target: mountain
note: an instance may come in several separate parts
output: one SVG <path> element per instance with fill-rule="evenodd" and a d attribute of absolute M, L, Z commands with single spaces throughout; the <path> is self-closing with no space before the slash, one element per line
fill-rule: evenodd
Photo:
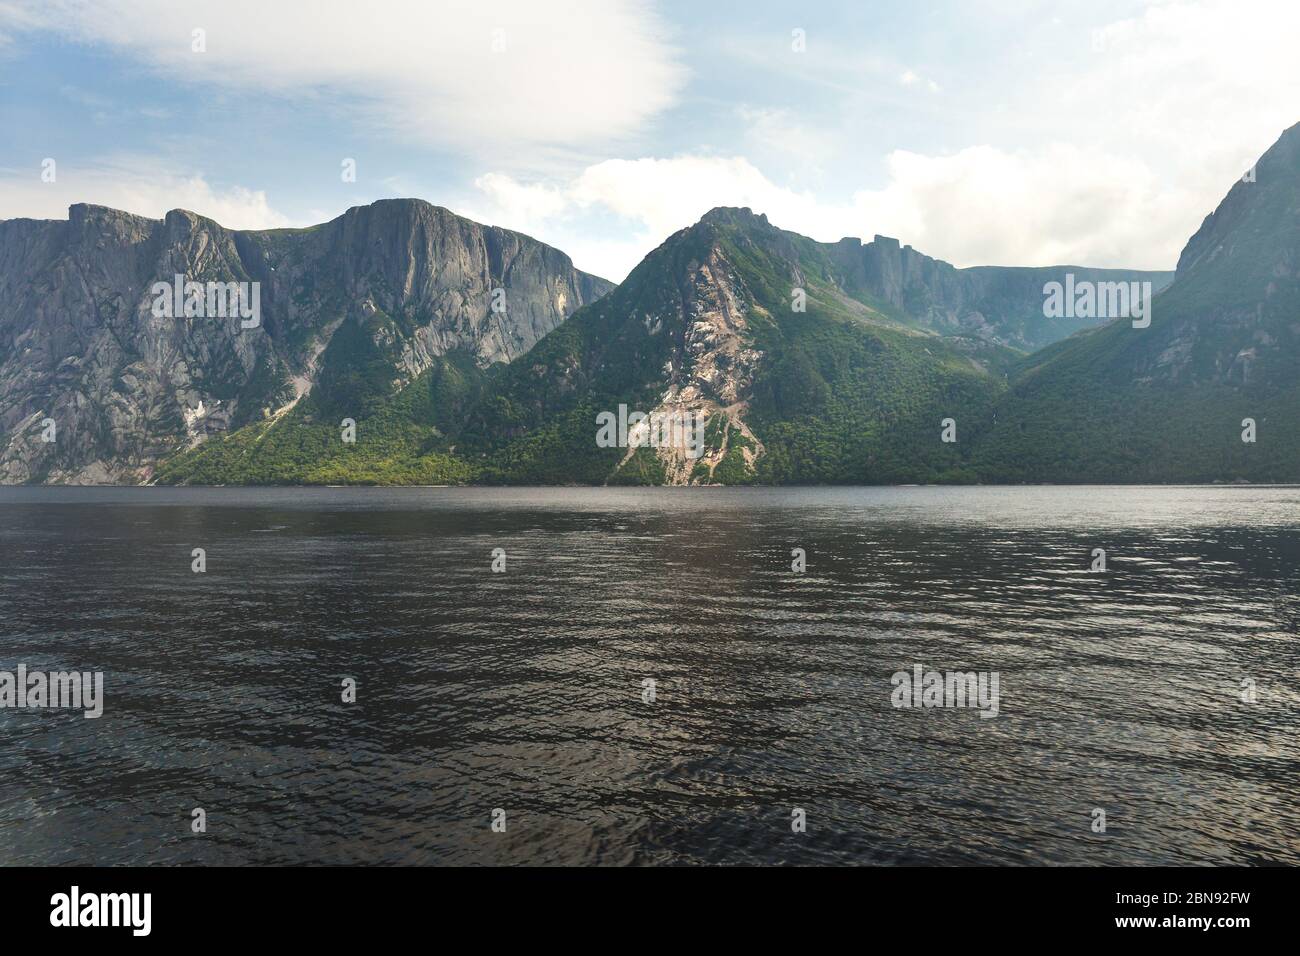
<path fill-rule="evenodd" d="M 1044 285 L 1072 273 L 1077 281 L 1102 282 L 1150 281 L 1155 292 L 1172 282 L 1173 272 L 1089 268 L 1067 265 L 1044 267 L 975 267 L 960 269 L 901 245 L 896 239 L 877 235 L 872 242 L 864 244 L 856 238 L 845 238 L 827 250 L 836 268 L 837 282 L 851 294 L 886 303 L 924 327 L 941 334 L 969 335 L 1030 352 L 1103 322 L 1104 318 L 1089 316 L 1044 316 Z"/>
<path fill-rule="evenodd" d="M 436 476 L 442 480 L 512 483 L 714 483 L 826 481 L 958 480 L 956 447 L 939 441 L 939 421 L 961 409 L 990 407 L 1019 353 L 976 336 L 939 336 L 913 316 L 869 292 L 872 274 L 850 275 L 846 244 L 824 244 L 778 229 L 747 209 L 718 208 L 653 251 L 616 290 L 576 313 L 520 360 L 482 373 L 462 363 L 430 369 L 394 400 L 359 417 L 356 443 L 340 442 L 337 416 L 356 407 L 331 400 L 329 417 L 310 407 L 279 420 L 257 424 L 181 456 L 159 472 L 162 481 L 401 481 Z M 703 453 L 695 457 L 682 442 L 651 447 L 602 447 L 598 440 L 598 415 L 699 416 Z"/>
<path fill-rule="evenodd" d="M 480 480 L 510 482 L 590 481 L 669 483 L 830 482 L 953 478 L 958 455 L 939 439 L 938 421 L 955 408 L 988 406 L 1003 387 L 1002 371 L 1017 355 L 1008 349 L 971 337 L 946 339 L 917 327 L 913 318 L 845 279 L 841 250 L 774 227 L 747 209 L 718 208 L 653 251 L 611 296 L 575 315 L 516 367 L 504 370 L 461 432 L 461 452 L 482 465 Z M 682 447 L 599 448 L 593 440 L 595 416 L 622 406 L 668 419 L 696 415 L 704 417 L 703 454 L 693 459 Z"/>
<path fill-rule="evenodd" d="M 447 360 L 418 378 L 395 400 L 370 409 L 354 445 L 340 442 L 338 423 L 345 414 L 358 419 L 356 401 L 338 402 L 327 382 L 320 382 L 310 401 L 286 417 L 263 421 L 178 457 L 158 473 L 167 482 L 471 481 L 494 483 L 676 483 L 960 481 L 970 479 L 959 444 L 940 441 L 941 420 L 991 409 L 1022 353 L 1008 345 L 1049 340 L 1101 319 L 1043 319 L 1043 283 L 1070 271 L 1101 280 L 1167 282 L 1167 274 L 1069 267 L 957 269 L 884 237 L 825 244 L 778 228 L 747 209 L 721 207 L 666 240 L 614 292 L 577 312 L 518 362 L 487 372 Z M 598 418 L 611 415 L 626 435 L 627 417 L 641 414 L 662 422 L 703 423 L 699 456 L 681 440 L 640 448 L 598 442 Z"/>
<path fill-rule="evenodd" d="M 1172 285 L 1153 299 L 1148 328 L 1121 320 L 1056 344 L 1029 358 L 992 414 L 973 429 L 970 467 L 986 481 L 1124 482 L 1300 481 L 1300 123 L 1287 130 L 1232 189 L 1184 247 Z M 1243 441 L 1247 418 L 1254 422 L 1254 441 Z"/>
<path fill-rule="evenodd" d="M 98 206 L 73 205 L 67 221 L 0 221 L 0 482 L 132 482 L 150 479 L 158 461 L 209 437 L 281 416 L 317 390 L 361 416 L 437 365 L 484 367 L 516 359 L 576 310 L 607 292 L 612 284 L 575 269 L 565 254 L 516 232 L 477 224 L 419 200 L 387 200 L 349 210 L 331 222 L 305 229 L 237 231 L 180 209 L 157 221 Z M 155 283 L 174 284 L 177 275 L 200 285 L 191 317 L 185 318 L 188 296 L 159 295 Z M 236 301 L 259 313 L 254 320 L 231 308 Z"/>
<path fill-rule="evenodd" d="M 1191 238 L 1173 275 L 1075 267 L 957 269 L 885 237 L 823 244 L 774 226 L 751 210 L 721 207 L 665 240 L 616 289 L 576 271 L 562 254 L 516 234 L 475 225 L 429 205 L 407 201 L 358 209 L 315 229 L 239 234 L 179 211 L 160 223 L 92 207 L 74 207 L 69 223 L 0 223 L 0 394 L 6 396 L 4 480 L 152 480 L 165 483 L 775 483 L 1283 481 L 1300 478 L 1300 130 L 1288 130 Z M 238 321 L 159 319 L 151 284 L 181 268 L 193 277 L 261 281 L 263 324 L 250 332 Z M 58 452 L 35 449 L 46 415 L 59 422 Z M 1128 290 L 1148 283 L 1139 309 L 1129 310 Z M 1059 284 L 1070 307 L 1052 308 Z"/>

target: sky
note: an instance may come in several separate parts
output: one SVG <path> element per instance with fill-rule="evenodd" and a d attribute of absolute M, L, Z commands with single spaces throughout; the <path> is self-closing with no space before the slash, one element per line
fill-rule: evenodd
<path fill-rule="evenodd" d="M 1184 243 L 1233 184 L 1300 114 L 1300 4 L 1294 0 L 1061 0 L 967 0 L 816 2 L 622 0 L 0 0 L 0 217 L 66 218 L 69 204 L 88 201 L 159 218 L 170 208 L 188 208 L 234 229 L 312 225 L 379 198 L 419 197 L 480 221 L 523 231 L 567 252 L 578 267 L 616 281 L 661 242 L 717 205 L 749 206 L 777 225 L 825 241 L 884 234 L 957 265 L 1074 265 L 1172 269 Z"/>

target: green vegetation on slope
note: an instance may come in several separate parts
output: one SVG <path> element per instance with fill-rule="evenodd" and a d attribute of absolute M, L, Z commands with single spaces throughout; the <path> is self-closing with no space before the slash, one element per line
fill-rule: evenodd
<path fill-rule="evenodd" d="M 452 484 L 470 481 L 474 470 L 452 454 L 446 436 L 466 409 L 477 402 L 487 378 L 470 356 L 455 352 L 443 357 L 399 392 L 387 378 L 391 373 L 376 361 L 373 352 L 345 322 L 323 358 L 323 371 L 317 390 L 278 419 L 261 421 L 210 440 L 162 464 L 155 478 L 161 483 L 232 484 Z M 342 441 L 342 421 L 347 417 L 356 422 L 355 443 Z"/>
<path fill-rule="evenodd" d="M 1029 356 L 970 337 L 940 337 L 866 293 L 846 291 L 826 246 L 772 227 L 746 210 L 717 209 L 652 252 L 615 291 L 581 310 L 511 365 L 482 370 L 467 356 L 446 356 L 404 388 L 391 381 L 396 357 L 384 349 L 393 319 L 381 313 L 341 327 L 324 355 L 312 396 L 275 422 L 257 422 L 173 458 L 158 473 L 165 482 L 663 483 L 668 473 L 651 449 L 640 449 L 623 464 L 626 449 L 596 447 L 596 415 L 623 405 L 645 412 L 655 407 L 714 338 L 729 336 L 736 349 L 714 351 L 702 389 L 730 376 L 727 402 L 757 441 L 719 414 L 706 429 L 706 446 L 721 453 L 692 467 L 689 480 L 709 483 L 1124 482 L 1294 481 L 1300 478 L 1300 280 L 1296 225 L 1300 210 L 1300 127 L 1294 128 L 1258 164 L 1258 183 L 1237 185 L 1187 246 L 1174 284 L 1156 297 L 1148 329 L 1123 320 L 1070 337 Z M 357 419 L 356 445 L 339 440 L 340 418 Z M 943 420 L 954 419 L 957 442 L 940 441 Z M 1243 418 L 1255 421 L 1257 441 L 1242 442 Z M 266 370 L 268 393 L 283 387 L 274 370 Z M 792 307 L 795 288 L 806 296 L 806 310 Z M 705 339 L 691 336 L 704 315 Z"/>

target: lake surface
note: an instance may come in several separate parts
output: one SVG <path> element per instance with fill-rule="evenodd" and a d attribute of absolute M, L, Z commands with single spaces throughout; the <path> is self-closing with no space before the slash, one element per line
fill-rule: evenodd
<path fill-rule="evenodd" d="M 95 721 L 69 710 L 0 709 L 0 863 L 803 864 L 1300 864 L 1300 488 L 1038 488 L 847 489 L 0 489 L 0 669 L 103 671 L 104 715 Z M 894 708 L 891 674 L 923 668 L 999 673 L 999 710 Z M 207 833 L 191 833 L 193 808 L 207 811 Z M 1091 572 L 1093 548 L 1106 549 L 1107 571 Z M 192 572 L 193 548 L 206 550 L 206 572 Z M 356 680 L 357 702 L 342 702 L 344 678 Z M 791 571 L 793 548 L 806 551 L 806 572 Z M 806 813 L 806 832 L 792 832 L 794 808 Z M 493 810 L 505 810 L 506 832 L 491 829 Z M 491 571 L 495 548 L 506 552 L 504 573 Z M 1093 832 L 1094 810 L 1105 810 L 1105 833 Z"/>

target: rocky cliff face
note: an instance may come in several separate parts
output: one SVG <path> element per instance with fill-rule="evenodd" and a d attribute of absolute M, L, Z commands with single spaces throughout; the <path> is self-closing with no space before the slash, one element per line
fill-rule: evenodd
<path fill-rule="evenodd" d="M 1147 327 L 1119 321 L 1061 342 L 1026 360 L 1022 374 L 997 408 L 996 423 L 975 439 L 974 467 L 990 481 L 1204 482 L 1209 481 L 1293 482 L 1300 479 L 1300 124 L 1290 128 L 1257 162 L 1253 175 L 1232 184 L 1225 197 L 1183 249 L 1174 283 L 1154 299 Z"/>
<path fill-rule="evenodd" d="M 233 231 L 192 213 L 174 209 L 161 222 L 97 206 L 73 205 L 67 221 L 0 221 L 0 482 L 131 482 L 147 480 L 159 458 L 215 434 L 280 413 L 313 388 L 329 343 L 344 324 L 358 326 L 382 358 L 395 389 L 450 352 L 468 353 L 482 366 L 516 359 L 575 310 L 603 295 L 612 284 L 576 270 L 566 255 L 517 232 L 483 226 L 418 200 L 390 200 L 356 208 L 321 226 L 295 230 Z M 258 304 L 255 322 L 201 290 L 193 310 L 160 309 L 154 283 L 173 284 L 177 275 L 223 293 L 229 283 L 244 283 L 245 305 Z"/>
<path fill-rule="evenodd" d="M 668 356 L 663 365 L 662 391 L 658 403 L 649 408 L 650 421 L 684 424 L 647 447 L 645 454 L 654 454 L 663 470 L 666 484 L 687 484 L 704 469 L 711 471 L 724 460 L 730 448 L 725 439 L 734 432 L 742 436 L 732 444 L 736 448 L 744 441 L 749 465 L 762 449 L 744 419 L 762 353 L 754 347 L 748 316 L 754 306 L 723 249 L 714 243 L 681 279 L 679 301 L 663 314 L 656 314 L 648 333 L 668 339 Z M 620 461 L 619 470 L 626 467 L 638 452 L 634 443 Z M 705 444 L 705 426 L 711 421 L 713 441 Z M 687 432 L 698 423 L 698 433 Z M 690 447 L 698 440 L 700 449 Z"/>
<path fill-rule="evenodd" d="M 481 481 L 516 483 L 588 482 L 595 483 L 716 484 L 930 479 L 953 467 L 957 456 L 937 440 L 935 428 L 944 414 L 986 407 L 1002 387 L 1001 367 L 1019 354 L 976 338 L 943 337 L 878 297 L 858 291 L 829 246 L 777 228 L 748 209 L 722 207 L 672 236 L 649 255 L 614 292 L 579 313 L 491 383 L 482 402 L 468 414 L 453 443 Z M 619 448 L 601 447 L 596 423 L 613 419 L 615 411 L 648 415 L 648 422 L 698 422 L 694 445 L 680 433 L 655 440 L 652 427 L 629 428 Z"/>
<path fill-rule="evenodd" d="M 1063 370 L 1067 361 L 1087 362 L 1101 381 L 1193 387 L 1286 388 L 1300 385 L 1300 123 L 1288 129 L 1259 160 L 1249 178 L 1233 183 L 1223 200 L 1187 243 L 1179 259 L 1175 282 L 1153 302 L 1153 317 L 1149 328 L 1127 331 L 1122 324 L 1086 336 L 1042 367 Z"/>
<path fill-rule="evenodd" d="M 858 238 L 845 238 L 830 248 L 843 287 L 851 294 L 875 297 L 939 334 L 967 335 L 1030 352 L 1105 321 L 1101 318 L 1048 317 L 1044 315 L 1044 284 L 1064 281 L 1065 274 L 1073 274 L 1077 282 L 1150 281 L 1156 293 L 1173 281 L 1173 272 L 1103 269 L 1067 265 L 1043 267 L 976 267 L 960 269 L 900 244 L 896 239 L 877 235 L 872 242 L 863 244 Z"/>
<path fill-rule="evenodd" d="M 1151 336 L 1132 352 L 1135 379 L 1239 387 L 1300 385 L 1300 123 L 1285 131 L 1245 178 L 1235 184 L 1185 247 L 1178 262 L 1176 281 L 1161 300 Z"/>

